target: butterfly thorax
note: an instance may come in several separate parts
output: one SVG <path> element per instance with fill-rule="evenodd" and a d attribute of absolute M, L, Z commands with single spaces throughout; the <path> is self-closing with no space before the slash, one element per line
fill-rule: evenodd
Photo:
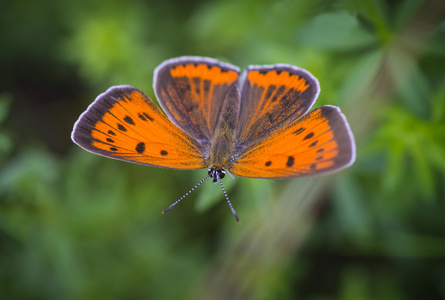
<path fill-rule="evenodd" d="M 230 158 L 233 152 L 233 134 L 231 129 L 225 126 L 223 126 L 217 134 L 214 139 L 211 143 L 211 148 L 209 152 L 208 165 L 212 168 L 218 170 L 222 170 L 230 168 L 231 162 Z"/>

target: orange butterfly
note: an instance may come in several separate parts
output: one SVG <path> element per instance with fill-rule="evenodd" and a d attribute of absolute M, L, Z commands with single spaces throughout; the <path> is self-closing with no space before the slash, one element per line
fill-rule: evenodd
<path fill-rule="evenodd" d="M 235 219 L 239 220 L 227 196 L 220 179 L 224 178 L 226 171 L 239 176 L 257 178 L 291 178 L 329 173 L 351 165 L 355 159 L 355 142 L 348 123 L 338 107 L 326 105 L 309 111 L 319 94 L 319 82 L 308 71 L 289 65 L 249 66 L 240 78 L 240 68 L 213 59 L 200 57 L 181 57 L 164 61 L 154 72 L 154 90 L 159 103 L 167 117 L 161 111 L 142 91 L 130 86 L 114 86 L 98 97 L 79 118 L 73 127 L 72 140 L 87 151 L 111 158 L 151 166 L 174 169 L 198 169 L 208 167 L 208 175 L 189 192 L 169 207 L 163 213 L 170 209 L 209 177 L 220 183 Z"/>

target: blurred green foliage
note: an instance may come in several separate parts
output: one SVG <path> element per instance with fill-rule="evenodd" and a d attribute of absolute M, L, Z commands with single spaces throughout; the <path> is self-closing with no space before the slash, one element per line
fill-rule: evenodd
<path fill-rule="evenodd" d="M 402 0 L 200 1 L 59 1 L 40 0 L 35 2 L 5 1 L 0 12 L 0 132 L 0 299 L 216 299 L 445 299 L 445 25 L 443 1 Z M 98 157 L 80 149 L 70 141 L 70 132 L 77 117 L 97 95 L 112 85 L 129 84 L 141 89 L 154 98 L 151 86 L 153 69 L 164 60 L 181 55 L 209 56 L 237 65 L 287 63 L 307 69 L 320 80 L 321 93 L 316 105 L 331 104 L 340 106 L 347 116 L 358 143 L 357 161 L 352 167 L 337 174 L 317 178 L 271 181 L 226 177 L 224 184 L 243 223 L 236 225 L 219 188 L 207 182 L 165 216 L 159 213 L 205 176 L 206 171 L 183 172 L 143 167 Z"/>

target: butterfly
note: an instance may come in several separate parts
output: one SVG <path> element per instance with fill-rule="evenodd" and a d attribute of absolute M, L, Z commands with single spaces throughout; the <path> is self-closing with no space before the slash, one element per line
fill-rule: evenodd
<path fill-rule="evenodd" d="M 173 169 L 190 170 L 208 168 L 208 175 L 191 190 L 168 208 L 163 213 L 169 210 L 210 176 L 214 183 L 219 182 L 234 216 L 240 222 L 221 182 L 226 173 L 244 177 L 276 179 L 309 176 L 330 173 L 352 165 L 355 159 L 355 142 L 347 120 L 338 107 L 327 105 L 309 111 L 320 93 L 319 81 L 307 70 L 284 64 L 265 66 L 249 66 L 240 76 L 240 68 L 211 58 L 185 56 L 166 60 L 155 69 L 153 86 L 155 94 L 164 114 L 147 95 L 138 89 L 127 85 L 114 86 L 98 96 L 76 122 L 71 135 L 73 141 L 87 151 L 110 158 L 150 166 Z"/>

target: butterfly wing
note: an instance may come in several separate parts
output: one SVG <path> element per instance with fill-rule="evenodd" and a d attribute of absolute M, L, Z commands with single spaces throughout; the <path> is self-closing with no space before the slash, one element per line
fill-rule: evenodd
<path fill-rule="evenodd" d="M 229 171 L 233 174 L 246 177 L 277 178 L 285 178 L 323 174 L 347 167 L 355 161 L 355 145 L 352 133 L 346 120 L 339 108 L 332 106 L 323 106 L 312 111 L 285 129 L 266 138 L 251 147 L 242 149 L 234 154 L 234 161 Z"/>
<path fill-rule="evenodd" d="M 320 90 L 318 80 L 307 71 L 293 66 L 283 65 L 263 66 L 249 66 L 242 77 L 241 84 L 241 104 L 236 137 L 236 143 L 245 147 L 249 147 L 265 137 L 282 130 L 306 113 L 312 106 L 318 96 Z"/>
<path fill-rule="evenodd" d="M 96 99 L 80 117 L 73 127 L 72 140 L 87 151 L 111 158 L 145 165 L 176 169 L 195 169 L 207 167 L 203 155 L 206 151 L 201 144 L 172 124 L 147 95 L 131 86 L 116 86 L 99 95 Z"/>
<path fill-rule="evenodd" d="M 227 92 L 237 84 L 239 73 L 239 68 L 231 65 L 222 63 L 214 59 L 199 57 L 181 57 L 166 61 L 156 68 L 154 75 L 154 81 L 153 85 L 157 99 L 163 110 L 173 123 L 196 139 L 204 143 L 209 142 L 214 134 Z"/>

